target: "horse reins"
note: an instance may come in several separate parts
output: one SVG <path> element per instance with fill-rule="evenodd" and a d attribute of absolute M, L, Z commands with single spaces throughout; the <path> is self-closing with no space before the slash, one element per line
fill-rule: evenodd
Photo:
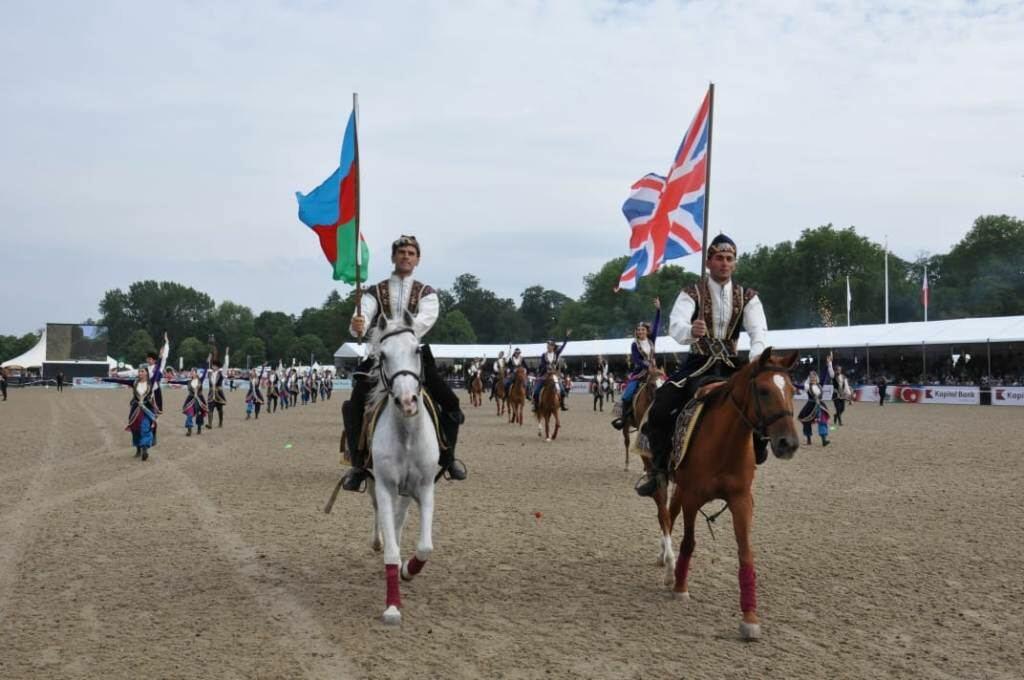
<path fill-rule="evenodd" d="M 408 375 L 412 377 L 416 380 L 418 391 L 422 390 L 422 370 L 418 372 L 405 369 L 401 370 L 389 375 L 384 371 L 385 355 L 381 351 L 381 360 L 378 365 L 378 371 L 382 381 L 388 393 L 393 395 L 391 391 L 394 379 L 403 375 Z M 382 336 L 377 342 L 381 344 L 387 339 L 394 336 L 405 333 L 416 333 L 410 328 L 406 327 L 392 331 Z"/>
<path fill-rule="evenodd" d="M 756 422 L 751 422 L 735 397 L 732 390 L 729 391 L 729 400 L 739 414 L 744 423 L 761 439 L 769 439 L 765 429 L 780 419 L 794 415 L 792 410 L 782 411 L 765 417 L 762 411 L 760 398 L 756 391 L 755 380 L 761 373 L 788 373 L 788 368 L 773 366 L 761 366 L 752 375 L 749 382 L 750 390 L 757 418 Z"/>

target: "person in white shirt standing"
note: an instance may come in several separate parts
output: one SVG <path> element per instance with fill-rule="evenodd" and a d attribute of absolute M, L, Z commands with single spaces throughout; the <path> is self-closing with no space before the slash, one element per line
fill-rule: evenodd
<path fill-rule="evenodd" d="M 690 345 L 690 351 L 683 366 L 657 390 L 645 432 L 649 439 L 652 456 L 652 468 L 636 485 L 637 494 L 652 497 L 658 488 L 666 484 L 676 417 L 705 377 L 725 378 L 733 374 L 744 363 L 738 358 L 737 348 L 740 331 L 745 330 L 750 336 L 749 361 L 759 356 L 766 347 L 767 323 L 761 302 L 754 290 L 744 288 L 732 280 L 737 254 L 736 244 L 726 235 L 718 234 L 707 248 L 708 277 L 680 292 L 670 314 L 669 333 L 678 343 Z M 766 458 L 766 443 L 755 436 L 755 448 L 758 463 Z"/>

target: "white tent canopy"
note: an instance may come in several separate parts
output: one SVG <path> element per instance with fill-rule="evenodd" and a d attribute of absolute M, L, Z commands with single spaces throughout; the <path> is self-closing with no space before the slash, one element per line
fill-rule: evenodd
<path fill-rule="evenodd" d="M 807 349 L 817 347 L 835 349 L 850 348 L 966 344 L 992 342 L 1024 342 L 1024 316 L 1007 316 L 934 321 L 769 331 L 768 344 L 777 350 Z M 494 359 L 501 350 L 508 356 L 517 346 L 527 358 L 540 357 L 546 347 L 544 343 L 485 345 L 481 344 L 463 345 L 431 344 L 432 354 L 439 359 L 470 359 L 483 357 Z M 629 353 L 632 338 L 570 341 L 562 357 L 621 356 Z M 365 356 L 369 344 L 345 343 L 335 353 L 335 359 L 359 359 Z M 688 348 L 667 337 L 658 337 L 657 354 L 688 353 Z M 745 333 L 740 335 L 739 350 L 749 350 L 749 338 Z"/>

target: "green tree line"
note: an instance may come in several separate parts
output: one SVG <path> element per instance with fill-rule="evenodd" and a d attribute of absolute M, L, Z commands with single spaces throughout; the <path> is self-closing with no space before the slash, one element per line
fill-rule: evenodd
<path fill-rule="evenodd" d="M 354 290 L 344 296 L 332 290 L 320 306 L 304 309 L 298 316 L 274 310 L 255 314 L 249 307 L 225 300 L 218 304 L 206 293 L 172 282 L 138 281 L 126 290 L 108 290 L 99 304 L 100 322 L 109 328 L 110 355 L 134 364 L 155 348 L 165 329 L 174 338 L 172 365 L 180 355 L 187 366 L 201 363 L 208 351 L 207 337 L 213 334 L 220 349 L 231 346 L 232 364 L 299 360 L 331 363 L 334 351 L 349 338 L 347 329 L 354 307 Z M 576 340 L 627 336 L 638 321 L 653 317 L 652 298 L 661 296 L 666 315 L 682 287 L 697 281 L 697 276 L 671 264 L 640 280 L 636 291 L 616 293 L 614 289 L 627 257 L 611 259 L 596 272 L 583 276 L 584 289 L 578 300 L 538 284 L 527 286 L 516 301 L 484 288 L 477 274 L 461 273 L 448 288 L 439 290 L 441 316 L 425 340 L 436 343 L 473 343 L 496 344 L 542 341 L 550 337 L 561 338 L 570 327 Z M 771 328 L 782 329 L 846 324 L 846 280 L 849 276 L 852 299 L 852 324 L 884 323 L 884 247 L 858 234 L 854 227 L 836 228 L 831 224 L 805 230 L 796 241 L 742 248 L 735 279 L 759 291 Z M 912 262 L 889 254 L 890 322 L 922 321 L 921 286 L 924 265 L 928 264 L 930 289 L 929 320 L 1024 314 L 1024 221 L 1011 216 L 980 216 L 960 242 L 944 255 L 922 255 Z M 7 358 L 30 348 L 38 336 L 31 334 L 22 337 L 0 336 L 0 356 Z"/>

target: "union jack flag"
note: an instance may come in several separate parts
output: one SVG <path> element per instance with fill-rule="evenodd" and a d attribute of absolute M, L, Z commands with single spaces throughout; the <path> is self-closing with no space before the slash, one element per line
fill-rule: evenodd
<path fill-rule="evenodd" d="M 664 262 L 701 251 L 704 226 L 710 118 L 710 89 L 685 135 L 666 177 L 651 173 L 636 182 L 622 209 L 631 229 L 630 243 L 631 255 L 617 285 L 619 289 L 634 290 L 639 278 L 656 272 Z"/>

